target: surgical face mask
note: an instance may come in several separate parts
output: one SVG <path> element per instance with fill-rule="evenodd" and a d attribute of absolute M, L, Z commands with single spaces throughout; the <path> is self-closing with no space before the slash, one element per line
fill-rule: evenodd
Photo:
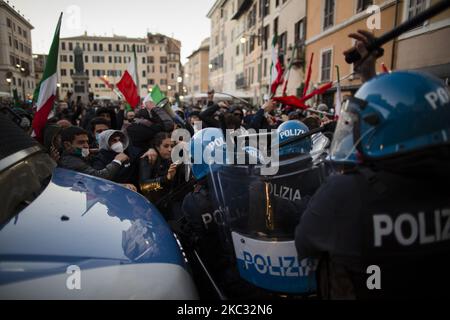
<path fill-rule="evenodd" d="M 78 156 L 80 156 L 84 158 L 87 158 L 88 157 L 90 152 L 88 148 L 76 148 L 74 154 Z"/>
<path fill-rule="evenodd" d="M 90 152 L 91 151 L 87 148 L 83 148 L 82 151 L 82 157 L 87 158 L 89 156 Z"/>
<path fill-rule="evenodd" d="M 193 126 L 195 133 L 201 131 L 202 129 L 202 121 L 196 121 Z"/>
<path fill-rule="evenodd" d="M 120 142 L 118 142 L 116 143 L 111 146 L 111 150 L 112 150 L 117 153 L 123 153 L 124 151 L 124 147 L 122 143 Z"/>
<path fill-rule="evenodd" d="M 97 143 L 99 143 L 99 139 L 100 133 L 96 133 L 95 136 L 95 140 L 96 138 Z"/>

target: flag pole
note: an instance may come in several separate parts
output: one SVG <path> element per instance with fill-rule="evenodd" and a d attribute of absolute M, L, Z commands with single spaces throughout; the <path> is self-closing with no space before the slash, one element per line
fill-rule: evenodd
<path fill-rule="evenodd" d="M 341 83 L 340 74 L 340 69 L 338 65 L 335 65 L 337 73 L 337 87 L 336 94 L 337 100 L 334 113 L 335 113 L 334 117 L 337 118 L 340 114 L 342 103 Z"/>
<path fill-rule="evenodd" d="M 298 48 L 295 44 L 292 50 L 292 54 L 288 67 L 286 77 L 283 76 L 284 79 L 285 77 L 285 81 L 283 91 L 283 96 L 285 96 L 286 95 L 287 87 L 290 75 L 291 67 L 292 69 L 293 62 L 295 55 L 295 54 Z"/>
<path fill-rule="evenodd" d="M 312 71 L 312 66 L 314 58 L 314 52 L 312 52 L 311 55 L 309 66 L 307 74 L 307 78 L 306 78 L 304 90 L 303 95 L 303 97 L 306 96 L 306 95 L 308 91 L 311 77 Z"/>
<path fill-rule="evenodd" d="M 140 98 L 140 91 L 141 91 L 139 79 L 139 74 L 137 66 L 137 59 L 136 48 L 135 44 L 133 44 L 133 48 L 134 62 L 134 66 L 136 74 L 136 79 L 138 91 L 138 95 Z"/>

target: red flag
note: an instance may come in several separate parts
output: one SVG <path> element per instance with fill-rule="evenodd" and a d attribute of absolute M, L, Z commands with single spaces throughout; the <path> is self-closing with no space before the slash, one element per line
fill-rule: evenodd
<path fill-rule="evenodd" d="M 131 60 L 127 70 L 124 73 L 120 81 L 116 85 L 119 90 L 123 95 L 128 103 L 133 109 L 137 107 L 140 103 L 139 90 L 138 80 L 137 65 L 137 60 L 136 55 L 135 48 L 133 48 L 134 53 Z"/>
<path fill-rule="evenodd" d="M 310 78 L 311 80 L 312 67 L 314 55 L 314 53 L 312 53 L 311 56 L 309 67 L 306 80 L 305 83 L 304 91 L 303 93 L 303 97 L 305 97 L 309 88 Z"/>
<path fill-rule="evenodd" d="M 305 105 L 305 102 L 313 97 L 324 93 L 333 87 L 333 82 L 330 82 L 315 90 L 308 95 L 300 99 L 295 96 L 277 97 L 273 98 L 274 101 L 282 103 L 286 105 L 294 106 L 301 109 L 306 110 L 310 107 Z"/>
<path fill-rule="evenodd" d="M 317 95 L 320 95 L 324 93 L 333 87 L 333 82 L 330 82 L 313 91 L 309 94 L 301 99 L 304 103 L 305 102 L 310 99 Z"/>
<path fill-rule="evenodd" d="M 381 65 L 383 73 L 390 73 L 390 71 L 383 62 Z"/>
<path fill-rule="evenodd" d="M 305 110 L 309 108 L 310 107 L 306 106 L 302 100 L 295 96 L 285 96 L 281 97 L 277 97 L 273 98 L 273 100 L 280 103 L 298 108 Z"/>
<path fill-rule="evenodd" d="M 270 78 L 270 82 L 271 86 L 270 88 L 272 96 L 274 96 L 275 95 L 278 88 L 283 82 L 283 78 L 284 74 L 283 67 L 280 58 L 279 50 L 278 37 L 276 33 L 273 38 L 272 45 L 272 62 Z"/>

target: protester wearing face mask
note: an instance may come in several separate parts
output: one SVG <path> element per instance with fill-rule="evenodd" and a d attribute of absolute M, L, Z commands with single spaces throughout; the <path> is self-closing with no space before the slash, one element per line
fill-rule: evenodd
<path fill-rule="evenodd" d="M 61 131 L 61 141 L 63 148 L 63 152 L 59 161 L 59 167 L 98 177 L 110 180 L 112 180 L 115 175 L 120 169 L 129 159 L 129 158 L 126 154 L 122 153 L 117 154 L 111 162 L 102 170 L 97 170 L 92 167 L 89 162 L 89 153 L 90 155 L 88 132 L 79 127 L 69 127 Z"/>
<path fill-rule="evenodd" d="M 91 162 L 94 169 L 101 170 L 105 168 L 115 159 L 118 154 L 126 154 L 129 144 L 129 139 L 123 132 L 115 130 L 106 130 L 99 135 L 99 153 L 93 157 Z M 134 191 L 137 191 L 133 184 L 137 183 L 137 167 L 130 157 L 130 160 L 123 164 L 123 165 L 111 180 L 115 182 L 123 184 Z"/>
<path fill-rule="evenodd" d="M 93 148 L 98 148 L 99 135 L 103 132 L 107 130 L 111 129 L 111 125 L 109 121 L 103 118 L 98 117 L 93 119 L 92 119 L 90 123 L 90 128 L 93 140 L 90 139 L 90 147 Z"/>

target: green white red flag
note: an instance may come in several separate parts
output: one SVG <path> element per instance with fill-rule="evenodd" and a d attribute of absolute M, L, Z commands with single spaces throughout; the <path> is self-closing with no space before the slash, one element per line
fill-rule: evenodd
<path fill-rule="evenodd" d="M 138 106 L 140 102 L 139 91 L 138 79 L 137 66 L 137 59 L 135 49 L 133 45 L 133 55 L 127 69 L 124 73 L 120 81 L 116 85 L 119 90 L 123 95 L 128 104 L 134 109 Z"/>
<path fill-rule="evenodd" d="M 52 42 L 42 79 L 34 92 L 34 96 L 36 111 L 32 124 L 33 132 L 33 136 L 42 143 L 43 139 L 42 133 L 54 104 L 56 98 L 57 86 L 57 69 L 59 54 L 59 43 L 61 23 L 63 14 L 61 13 Z"/>

